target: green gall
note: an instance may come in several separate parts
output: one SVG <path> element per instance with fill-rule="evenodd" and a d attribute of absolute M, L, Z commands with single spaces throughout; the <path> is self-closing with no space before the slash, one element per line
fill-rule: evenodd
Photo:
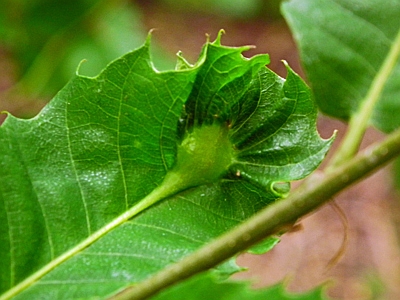
<path fill-rule="evenodd" d="M 213 182 L 219 179 L 226 173 L 234 158 L 232 145 L 228 137 L 229 127 L 225 124 L 215 124 L 215 125 L 196 127 L 189 133 L 187 133 L 182 142 L 178 147 L 177 159 L 175 167 L 170 172 L 181 174 L 188 187 L 200 185 Z"/>

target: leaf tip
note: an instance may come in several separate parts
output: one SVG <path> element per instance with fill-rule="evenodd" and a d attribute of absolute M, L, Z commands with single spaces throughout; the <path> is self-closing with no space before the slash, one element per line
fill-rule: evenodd
<path fill-rule="evenodd" d="M 158 29 L 155 28 L 151 28 L 153 29 L 150 29 L 148 33 L 144 44 L 146 47 L 150 47 L 152 35 L 154 34 L 152 33 Z"/>
<path fill-rule="evenodd" d="M 290 67 L 288 62 L 285 60 L 281 60 L 281 61 L 284 65 L 287 71 L 293 72 L 292 68 Z"/>
<path fill-rule="evenodd" d="M 5 124 L 6 121 L 11 114 L 10 112 L 3 110 L 4 111 L 0 111 L 1 116 L 2 115 L 5 114 L 6 116 L 4 120 L 3 121 L 2 123 L 0 120 L 0 127 L 4 124 Z"/>
<path fill-rule="evenodd" d="M 87 62 L 87 59 L 82 59 L 79 63 L 76 70 L 75 74 L 78 76 L 80 75 L 79 72 L 81 68 L 82 65 L 86 62 Z"/>
<path fill-rule="evenodd" d="M 271 187 L 271 191 L 276 195 L 281 198 L 286 198 L 289 194 L 291 187 L 290 182 L 278 181 L 274 181 L 276 182 L 272 182 Z"/>
<path fill-rule="evenodd" d="M 182 52 L 183 51 L 178 51 L 176 55 L 177 55 L 177 62 L 175 68 L 175 70 L 183 70 L 188 69 L 194 66 L 191 64 L 183 57 Z"/>
<path fill-rule="evenodd" d="M 334 143 L 332 142 L 336 139 L 338 130 L 335 129 L 332 134 L 331 137 L 330 137 L 326 139 L 323 140 L 325 140 L 331 142 L 329 143 Z"/>
<path fill-rule="evenodd" d="M 217 37 L 213 43 L 213 44 L 218 45 L 220 46 L 221 44 L 221 39 L 223 34 L 225 34 L 225 30 L 224 29 L 220 29 L 218 33 Z"/>

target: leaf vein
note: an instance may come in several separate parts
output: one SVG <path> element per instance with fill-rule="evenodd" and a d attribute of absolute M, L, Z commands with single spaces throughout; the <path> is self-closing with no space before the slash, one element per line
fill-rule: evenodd
<path fill-rule="evenodd" d="M 91 234 L 91 226 L 89 218 L 88 206 L 85 199 L 83 192 L 83 188 L 81 183 L 79 179 L 78 173 L 75 161 L 73 157 L 70 130 L 68 122 L 68 117 L 69 113 L 68 109 L 69 103 L 65 103 L 65 124 L 67 140 L 67 147 L 71 163 L 71 164 L 74 174 L 76 180 L 79 188 L 79 192 L 81 196 L 82 203 L 84 208 L 86 220 L 88 236 Z"/>

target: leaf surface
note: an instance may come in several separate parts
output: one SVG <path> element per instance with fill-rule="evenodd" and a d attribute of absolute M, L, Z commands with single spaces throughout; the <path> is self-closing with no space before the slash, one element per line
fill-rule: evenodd
<path fill-rule="evenodd" d="M 104 297 L 145 278 L 185 256 L 250 216 L 266 205 L 284 196 L 288 182 L 303 178 L 316 168 L 324 157 L 333 140 L 321 140 L 315 128 L 316 108 L 310 97 L 310 91 L 301 79 L 289 68 L 286 81 L 264 67 L 270 61 L 265 54 L 246 60 L 240 53 L 249 47 L 233 48 L 220 46 L 220 35 L 215 42 L 205 44 L 197 65 L 191 66 L 179 56 L 177 70 L 160 72 L 153 68 L 149 53 L 149 38 L 145 45 L 113 62 L 98 77 L 90 78 L 78 75 L 67 84 L 36 118 L 23 120 L 9 116 L 0 129 L 0 175 L 3 180 L 0 189 L 0 258 L 0 290 L 4 299 L 13 296 L 17 299 L 62 299 Z"/>
<path fill-rule="evenodd" d="M 347 120 L 371 97 L 377 98 L 371 117 L 371 124 L 386 132 L 392 131 L 400 126 L 400 106 L 398 101 L 400 94 L 400 63 L 399 59 L 400 49 L 400 2 L 396 0 L 383 1 L 377 0 L 359 0 L 355 1 L 337 0 L 293 0 L 283 4 L 283 12 L 293 32 L 299 47 L 303 64 L 319 107 L 326 114 L 340 119 Z"/>

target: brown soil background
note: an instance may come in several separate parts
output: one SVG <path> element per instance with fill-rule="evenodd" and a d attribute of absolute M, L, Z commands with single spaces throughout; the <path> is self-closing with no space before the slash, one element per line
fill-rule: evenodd
<path fill-rule="evenodd" d="M 400 299 L 400 250 L 399 239 L 400 207 L 398 197 L 392 187 L 391 167 L 389 166 L 343 192 L 334 199 L 345 213 L 349 224 L 347 231 L 349 239 L 344 253 L 339 262 L 328 269 L 330 259 L 335 256 L 342 243 L 345 230 L 338 214 L 328 205 L 301 220 L 301 230 L 283 235 L 280 243 L 270 252 L 259 256 L 244 254 L 239 257 L 239 264 L 250 269 L 234 277 L 250 279 L 256 287 L 268 286 L 285 280 L 290 291 L 305 291 L 327 282 L 327 293 L 335 299 Z M 144 26 L 148 30 L 155 28 L 154 39 L 160 45 L 172 56 L 179 50 L 192 62 L 196 61 L 198 53 L 205 41 L 205 33 L 210 34 L 213 40 L 221 28 L 226 31 L 222 44 L 233 46 L 254 45 L 257 47 L 245 53 L 246 57 L 259 53 L 269 53 L 271 58 L 270 68 L 283 77 L 286 72 L 281 60 L 286 60 L 295 71 L 303 76 L 296 47 L 289 30 L 283 20 L 257 20 L 241 21 L 199 13 L 172 10 L 149 1 L 138 1 L 143 15 Z M 13 99 L 13 101 L 0 95 L 0 110 L 7 110 L 16 115 L 22 115 L 26 112 L 37 112 L 44 102 L 28 103 Z M 15 82 L 13 64 L 0 49 L 0 89 L 4 90 Z M 322 137 L 329 137 L 334 130 L 338 130 L 338 137 L 331 152 L 333 152 L 345 130 L 344 123 L 321 116 L 318 125 Z M 369 129 L 362 147 L 382 138 L 383 134 Z"/>

